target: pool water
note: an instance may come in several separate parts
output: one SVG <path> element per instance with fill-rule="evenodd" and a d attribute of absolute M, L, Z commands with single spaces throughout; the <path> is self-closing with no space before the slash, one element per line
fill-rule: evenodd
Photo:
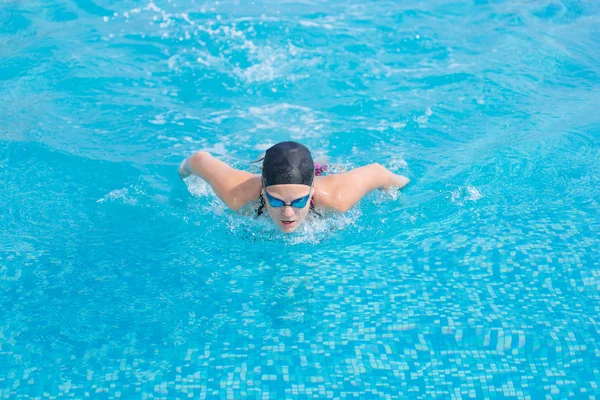
<path fill-rule="evenodd" d="M 4 399 L 105 398 L 334 398 L 600 398 L 600 112 L 600 2 L 568 0 L 520 1 L 327 1 L 61 0 L 0 1 L 0 397 Z M 207 185 L 194 177 L 179 181 L 176 168 L 184 156 L 203 149 L 239 168 L 257 171 L 255 161 L 268 146 L 284 139 L 306 143 L 317 161 L 330 163 L 337 172 L 376 161 L 413 180 L 403 192 L 373 192 L 347 214 L 312 219 L 295 234 L 282 235 L 268 219 L 239 216 L 225 209 Z"/>

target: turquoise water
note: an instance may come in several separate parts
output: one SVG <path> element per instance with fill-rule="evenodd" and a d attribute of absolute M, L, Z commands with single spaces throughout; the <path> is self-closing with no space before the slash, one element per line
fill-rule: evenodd
<path fill-rule="evenodd" d="M 2 0 L 0 8 L 0 398 L 433 398 L 597 398 L 600 373 L 600 204 L 600 4 L 593 1 L 369 1 L 360 3 L 305 1 L 204 2 L 200 1 Z M 176 168 L 184 156 L 202 148 L 244 170 L 272 143 L 292 139 L 308 145 L 317 159 L 332 163 L 338 171 L 376 161 L 413 180 L 402 193 L 373 192 L 348 214 L 311 220 L 296 234 L 283 237 L 267 219 L 240 217 L 226 210 L 206 185 L 196 178 L 179 181 Z"/>

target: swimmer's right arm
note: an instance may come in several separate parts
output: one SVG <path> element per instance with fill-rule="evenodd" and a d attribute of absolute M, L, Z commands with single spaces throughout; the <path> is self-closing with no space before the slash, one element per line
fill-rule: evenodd
<path fill-rule="evenodd" d="M 401 189 L 409 183 L 410 179 L 404 176 L 395 174 L 390 171 L 378 163 L 374 163 L 361 167 L 356 168 L 344 173 L 328 175 L 320 178 L 319 185 L 319 192 L 316 198 L 317 205 L 329 208 L 333 208 L 339 211 L 344 212 L 351 208 L 364 196 L 375 189 L 384 188 L 396 188 Z"/>
<path fill-rule="evenodd" d="M 250 201 L 259 198 L 261 187 L 261 179 L 259 175 L 235 169 L 204 151 L 199 151 L 187 158 L 180 164 L 179 171 L 179 175 L 183 179 L 192 174 L 198 176 L 204 180 L 210 185 L 221 200 L 230 208 L 235 211 L 239 210 L 243 206 Z"/>

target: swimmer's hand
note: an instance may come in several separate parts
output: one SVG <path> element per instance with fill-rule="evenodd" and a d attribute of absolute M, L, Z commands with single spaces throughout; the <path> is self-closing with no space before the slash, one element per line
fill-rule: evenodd
<path fill-rule="evenodd" d="M 192 174 L 192 173 L 189 169 L 188 162 L 188 158 L 186 158 L 180 165 L 178 171 L 179 175 L 181 179 L 184 179 Z"/>
<path fill-rule="evenodd" d="M 410 179 L 404 176 L 400 175 L 394 174 L 390 172 L 389 181 L 392 184 L 388 186 L 384 186 L 384 189 L 396 189 L 400 190 L 410 183 Z"/>

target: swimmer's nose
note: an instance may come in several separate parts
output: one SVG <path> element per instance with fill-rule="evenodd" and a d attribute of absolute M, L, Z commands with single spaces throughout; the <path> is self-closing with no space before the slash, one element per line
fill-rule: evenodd
<path fill-rule="evenodd" d="M 290 206 L 284 206 L 283 215 L 286 217 L 293 217 L 295 213 L 294 212 L 293 208 Z"/>

